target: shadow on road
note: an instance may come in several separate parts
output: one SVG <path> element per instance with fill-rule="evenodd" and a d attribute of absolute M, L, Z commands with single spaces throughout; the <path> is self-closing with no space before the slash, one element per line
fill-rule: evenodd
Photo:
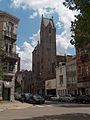
<path fill-rule="evenodd" d="M 54 115 L 50 116 L 46 116 L 38 117 L 31 118 L 17 119 L 12 119 L 15 120 L 90 120 L 90 114 L 82 113 L 74 113 L 72 114 L 68 114 L 56 115 L 52 116 Z"/>
<path fill-rule="evenodd" d="M 68 102 L 70 103 L 63 102 L 53 101 L 48 101 L 44 104 L 49 105 L 51 105 L 57 107 L 69 107 L 67 108 L 72 107 L 90 107 L 90 104 L 87 103 L 87 104 L 74 103 L 70 102 L 72 103 Z"/>

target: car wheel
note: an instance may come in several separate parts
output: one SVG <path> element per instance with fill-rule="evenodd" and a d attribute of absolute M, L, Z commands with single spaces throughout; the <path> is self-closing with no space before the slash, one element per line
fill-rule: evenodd
<path fill-rule="evenodd" d="M 84 100 L 81 102 L 84 104 L 87 102 Z"/>

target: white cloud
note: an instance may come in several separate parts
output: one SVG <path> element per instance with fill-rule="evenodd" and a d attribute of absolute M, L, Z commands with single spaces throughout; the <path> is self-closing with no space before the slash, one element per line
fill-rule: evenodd
<path fill-rule="evenodd" d="M 66 32 L 62 32 L 62 34 L 61 35 L 57 35 L 56 38 L 57 42 L 56 40 L 56 44 L 57 48 L 56 46 L 57 50 L 57 54 L 69 54 L 67 50 L 69 49 L 67 48 L 73 48 L 75 47 L 71 45 L 69 39 L 67 34 L 66 36 Z M 68 42 L 67 40 L 68 37 Z"/>
<path fill-rule="evenodd" d="M 61 29 L 62 28 L 62 24 L 59 22 L 57 22 L 56 25 L 57 29 Z"/>
<path fill-rule="evenodd" d="M 32 52 L 34 48 L 27 42 L 25 41 L 23 44 L 23 45 L 20 49 L 17 45 L 16 49 L 18 54 L 19 52 L 19 55 L 21 59 L 21 69 L 25 69 L 30 70 L 32 69 Z M 22 48 L 23 48 L 23 49 L 22 50 Z"/>
<path fill-rule="evenodd" d="M 39 13 L 35 12 L 31 15 L 30 16 L 29 18 L 31 19 L 34 19 L 38 14 Z"/>
<path fill-rule="evenodd" d="M 16 46 L 16 47 L 17 54 L 18 52 L 21 59 L 21 65 L 20 63 L 21 67 L 21 71 L 23 69 L 32 70 L 32 51 L 33 51 L 35 46 L 37 45 L 37 41 L 41 40 L 40 39 L 40 29 L 35 35 L 34 33 L 32 37 L 29 38 L 33 41 L 30 43 L 29 44 L 26 40 L 21 47 Z"/>
<path fill-rule="evenodd" d="M 29 17 L 34 18 L 37 14 L 41 16 L 43 13 L 45 17 L 46 16 L 50 16 L 53 13 L 55 13 L 53 12 L 57 13 L 59 20 L 60 21 L 57 21 L 56 27 L 57 25 L 59 30 L 62 27 L 64 27 L 64 29 L 63 33 L 61 34 L 62 35 L 57 35 L 60 36 L 59 42 L 62 44 L 60 45 L 64 44 L 67 46 L 63 46 L 65 49 L 72 46 L 70 44 L 69 42 L 71 38 L 70 36 L 70 32 L 71 20 L 72 22 L 75 18 L 74 15 L 78 13 L 76 11 L 72 11 L 67 8 L 63 5 L 63 2 L 66 0 L 12 0 L 12 6 L 19 8 L 17 7 L 22 7 L 23 9 L 23 5 L 24 6 L 28 8 L 33 9 L 35 12 Z M 62 34 L 63 34 L 64 34 L 64 38 L 63 36 Z M 63 26 L 61 24 L 62 22 Z M 64 39 L 66 40 L 63 40 Z"/>
<path fill-rule="evenodd" d="M 33 41 L 32 42 L 31 44 L 34 48 L 36 46 L 38 41 L 40 41 L 40 30 L 38 30 L 38 31 L 35 35 L 34 33 L 32 37 L 29 38 Z"/>
<path fill-rule="evenodd" d="M 71 26 L 71 21 L 73 21 L 75 18 L 74 15 L 77 14 L 77 11 L 72 11 L 67 8 L 63 5 L 63 3 L 65 0 L 12 0 L 11 6 L 13 7 L 19 8 L 20 7 L 24 9 L 31 9 L 34 10 L 34 13 L 30 16 L 31 19 L 34 19 L 38 15 L 41 17 L 42 14 L 46 17 L 47 16 L 48 17 L 48 16 L 51 16 L 53 13 L 56 13 L 58 16 L 59 19 L 57 22 L 56 26 L 58 26 L 58 29 L 61 29 L 63 27 L 64 28 L 64 31 L 61 33 L 61 35 L 58 34 L 56 38 L 57 38 L 57 52 L 58 54 L 61 54 L 61 53 L 67 53 L 67 50 L 68 48 L 72 48 L 72 45 L 70 44 L 70 39 L 72 38 L 70 37 L 70 26 Z M 22 46 L 24 47 L 24 51 L 21 51 L 21 49 L 19 50 L 20 51 L 20 55 L 21 55 L 22 62 L 24 61 L 25 64 L 23 66 L 25 66 L 25 64 L 28 64 L 28 62 L 25 63 L 25 60 L 27 61 L 27 60 L 31 61 L 31 57 L 29 58 L 29 55 L 31 56 L 31 53 L 27 51 L 28 48 L 25 45 Z M 31 44 L 33 45 L 33 47 L 36 45 L 38 40 L 40 39 L 40 36 L 39 36 L 39 31 L 31 37 L 29 38 L 33 40 Z M 29 47 L 32 48 L 30 44 Z M 30 67 L 30 66 L 26 65 L 27 67 Z M 61 25 L 62 22 L 63 26 Z M 30 54 L 28 55 L 28 54 Z M 23 59 L 25 59 L 23 60 Z M 54 19 L 55 19 L 55 18 Z M 30 51 L 30 50 L 29 50 Z M 26 51 L 27 51 L 27 52 Z M 31 63 L 30 63 L 31 64 Z M 25 67 L 24 68 L 25 68 Z"/>

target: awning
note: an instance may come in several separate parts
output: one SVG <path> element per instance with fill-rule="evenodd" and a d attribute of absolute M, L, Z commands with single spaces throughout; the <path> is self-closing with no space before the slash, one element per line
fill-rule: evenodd
<path fill-rule="evenodd" d="M 83 82 L 77 83 L 77 87 L 80 88 L 90 88 L 90 81 L 88 82 Z"/>
<path fill-rule="evenodd" d="M 4 82 L 4 87 L 7 88 L 11 88 L 12 87 L 12 83 L 10 82 Z"/>

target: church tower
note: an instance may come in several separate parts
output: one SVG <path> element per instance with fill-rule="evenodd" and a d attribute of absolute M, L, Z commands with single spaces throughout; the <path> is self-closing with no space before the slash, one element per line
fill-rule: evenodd
<path fill-rule="evenodd" d="M 33 54 L 32 59 L 33 59 L 32 62 L 33 62 L 32 67 L 34 83 L 34 86 L 35 84 L 34 88 L 36 92 L 43 95 L 45 91 L 44 92 L 45 88 L 45 80 L 55 78 L 55 70 L 56 54 L 56 29 L 53 21 L 53 17 L 49 19 L 50 18 L 44 18 L 42 14 L 42 17 L 40 29 L 40 40 L 34 50 L 32 54 Z"/>
<path fill-rule="evenodd" d="M 44 18 L 42 14 L 41 26 L 40 31 L 40 50 L 41 48 L 40 53 L 40 70 L 41 70 L 40 72 L 43 78 L 46 79 L 49 77 L 54 77 L 55 75 L 55 67 L 56 51 L 56 29 L 53 21 L 53 17 L 49 19 L 48 18 Z"/>

